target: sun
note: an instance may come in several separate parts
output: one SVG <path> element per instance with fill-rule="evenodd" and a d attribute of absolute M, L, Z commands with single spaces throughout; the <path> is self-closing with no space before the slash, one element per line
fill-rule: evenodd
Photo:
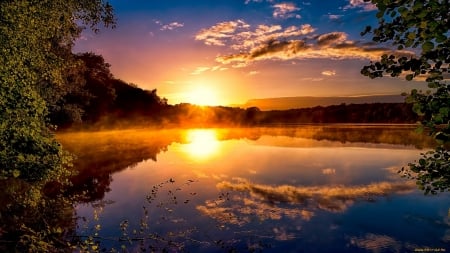
<path fill-rule="evenodd" d="M 192 90 L 188 92 L 186 96 L 187 100 L 188 103 L 205 106 L 208 106 L 219 105 L 220 103 L 217 91 L 212 88 L 212 87 L 211 87 L 200 86 L 196 87 Z"/>

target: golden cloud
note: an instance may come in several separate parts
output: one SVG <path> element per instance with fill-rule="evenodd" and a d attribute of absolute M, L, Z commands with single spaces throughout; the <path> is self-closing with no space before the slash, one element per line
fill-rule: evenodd
<path fill-rule="evenodd" d="M 322 38 L 320 46 L 317 41 L 297 40 L 272 40 L 253 48 L 246 52 L 241 52 L 237 54 L 221 55 L 216 57 L 216 61 L 223 64 L 227 64 L 231 63 L 246 66 L 254 61 L 267 60 L 284 60 L 307 59 L 369 59 L 374 60 L 378 59 L 384 54 L 388 54 L 402 55 L 410 57 L 415 54 L 405 50 L 398 52 L 385 48 L 377 48 L 370 45 L 361 44 L 350 41 L 338 42 L 343 38 L 334 35 L 327 37 L 320 36 L 316 38 Z"/>
<path fill-rule="evenodd" d="M 233 53 L 217 56 L 216 61 L 222 64 L 232 64 L 232 67 L 244 67 L 255 61 L 268 60 L 321 59 L 368 59 L 373 60 L 378 59 L 384 54 L 393 54 L 411 57 L 414 53 L 406 50 L 400 51 L 394 51 L 387 48 L 379 47 L 372 43 L 362 43 L 348 40 L 348 33 L 338 31 L 311 36 L 317 30 L 309 24 L 305 24 L 298 26 L 291 26 L 284 28 L 279 25 L 259 25 L 252 29 L 250 25 L 241 20 L 235 21 L 222 22 L 207 28 L 203 29 L 196 34 L 196 40 L 203 41 L 206 45 L 225 46 L 239 53 Z"/>
<path fill-rule="evenodd" d="M 234 33 L 239 29 L 244 29 L 250 26 L 242 20 L 237 20 L 235 21 L 228 21 L 219 23 L 209 28 L 202 29 L 201 31 L 196 34 L 195 39 L 198 40 L 204 41 L 205 44 L 210 45 L 224 46 L 226 42 L 226 38 L 233 37 L 233 33 Z"/>
<path fill-rule="evenodd" d="M 321 74 L 325 76 L 334 76 L 336 75 L 336 71 L 334 70 L 325 70 L 324 72 L 323 70 Z"/>

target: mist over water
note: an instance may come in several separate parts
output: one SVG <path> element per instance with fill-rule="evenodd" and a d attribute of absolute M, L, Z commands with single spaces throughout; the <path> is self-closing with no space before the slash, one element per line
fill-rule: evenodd
<path fill-rule="evenodd" d="M 433 147 L 433 141 L 417 134 L 412 126 L 387 126 L 311 125 L 288 127 L 197 129 L 174 129 L 154 130 L 138 129 L 122 131 L 71 133 L 59 134 L 58 138 L 66 148 L 76 154 L 75 168 L 80 172 L 74 179 L 73 193 L 86 193 L 75 208 L 78 219 L 77 235 L 87 236 L 97 233 L 101 248 L 127 249 L 132 252 L 148 249 L 173 252 L 226 252 L 234 250 L 244 252 L 261 250 L 265 252 L 372 252 L 412 251 L 416 249 L 433 248 L 445 249 L 450 241 L 449 195 L 427 196 L 417 190 L 415 182 L 402 178 L 396 171 L 418 158 L 420 154 Z"/>

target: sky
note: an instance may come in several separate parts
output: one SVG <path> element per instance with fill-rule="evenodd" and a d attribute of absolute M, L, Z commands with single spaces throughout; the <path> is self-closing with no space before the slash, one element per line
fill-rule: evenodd
<path fill-rule="evenodd" d="M 408 82 L 402 79 L 386 77 L 372 80 L 360 74 L 361 68 L 387 52 L 391 52 L 390 46 L 372 43 L 370 35 L 363 36 L 359 34 L 368 25 L 376 26 L 376 6 L 361 0 L 307 0 L 303 1 L 261 0 L 111 0 L 117 20 L 116 29 L 103 28 L 98 34 L 87 31 L 76 41 L 75 52 L 93 52 L 102 55 L 111 66 L 111 71 L 115 77 L 145 89 L 156 89 L 159 96 L 167 98 L 170 105 L 184 102 L 206 105 L 229 105 L 244 104 L 248 99 L 281 97 L 308 96 L 349 96 L 397 94 L 422 86 L 421 82 Z"/>

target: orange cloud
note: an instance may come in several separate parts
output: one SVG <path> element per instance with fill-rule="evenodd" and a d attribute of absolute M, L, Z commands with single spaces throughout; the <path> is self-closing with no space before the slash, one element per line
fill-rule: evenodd
<path fill-rule="evenodd" d="M 321 74 L 325 76 L 334 76 L 336 75 L 336 71 L 334 70 L 325 70 L 324 72 L 323 70 Z"/>
<path fill-rule="evenodd" d="M 239 29 L 244 29 L 250 26 L 241 20 L 237 20 L 233 21 L 222 22 L 215 25 L 209 28 L 202 29 L 201 31 L 196 34 L 195 39 L 198 40 L 204 41 L 205 44 L 209 45 L 224 46 L 225 44 L 224 39 L 228 38 L 233 37 L 233 33 L 234 33 Z"/>
<path fill-rule="evenodd" d="M 307 59 L 369 59 L 374 60 L 379 58 L 384 54 L 389 54 L 404 55 L 409 57 L 414 55 L 414 53 L 407 51 L 396 52 L 386 48 L 382 48 L 374 47 L 370 44 L 363 44 L 351 41 L 343 41 L 344 35 L 339 35 L 335 33 L 318 36 L 315 40 L 274 40 L 263 43 L 251 49 L 246 52 L 242 52 L 237 54 L 223 55 L 217 57 L 216 61 L 223 64 L 227 64 L 231 63 L 246 66 L 254 61 L 275 59 L 282 60 Z"/>
<path fill-rule="evenodd" d="M 268 60 L 274 59 L 279 60 L 310 59 L 320 58 L 325 59 L 367 59 L 374 60 L 379 58 L 384 54 L 392 54 L 408 56 L 414 56 L 414 53 L 406 50 L 400 51 L 394 51 L 387 48 L 379 47 L 371 43 L 364 43 L 348 40 L 348 34 L 344 32 L 332 32 L 310 36 L 317 30 L 309 24 L 304 24 L 300 26 L 292 26 L 285 28 L 279 25 L 258 25 L 253 31 L 249 25 L 243 21 L 232 21 L 219 23 L 209 28 L 202 29 L 196 36 L 196 40 L 201 40 L 207 45 L 226 46 L 239 53 L 233 53 L 217 56 L 216 61 L 222 64 L 232 64 L 232 67 L 244 67 L 255 61 Z"/>
<path fill-rule="evenodd" d="M 212 68 L 208 67 L 198 67 L 190 74 L 193 75 L 199 75 L 206 71 L 210 70 Z"/>

